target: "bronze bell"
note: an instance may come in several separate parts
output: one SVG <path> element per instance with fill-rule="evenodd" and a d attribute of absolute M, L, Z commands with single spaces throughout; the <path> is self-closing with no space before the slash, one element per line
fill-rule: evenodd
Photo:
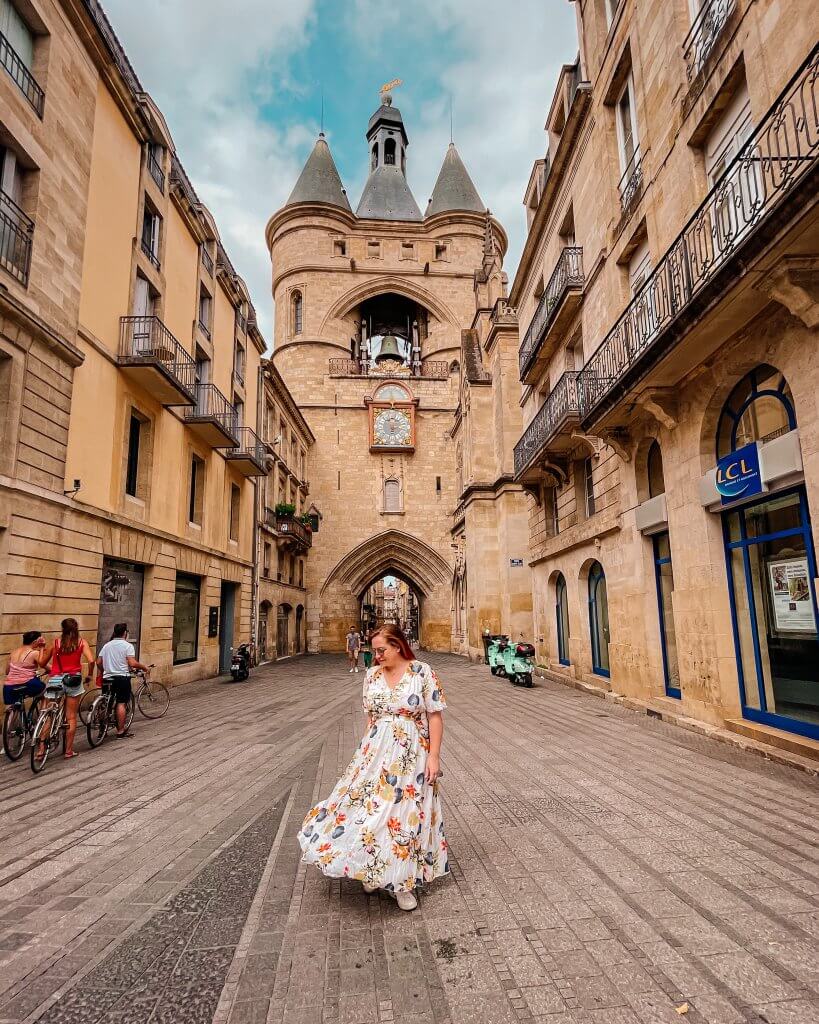
<path fill-rule="evenodd" d="M 404 358 L 399 347 L 398 340 L 394 335 L 387 335 L 382 338 L 378 354 L 375 359 L 376 364 L 381 364 L 382 361 L 393 360 L 403 363 Z"/>

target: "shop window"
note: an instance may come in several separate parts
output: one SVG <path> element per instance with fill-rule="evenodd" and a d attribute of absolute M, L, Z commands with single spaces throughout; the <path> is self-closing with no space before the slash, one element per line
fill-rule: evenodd
<path fill-rule="evenodd" d="M 647 471 L 649 498 L 653 498 L 665 492 L 664 476 L 662 455 L 659 443 L 655 439 L 650 446 L 647 457 Z"/>
<path fill-rule="evenodd" d="M 188 515 L 189 523 L 201 526 L 203 518 L 205 471 L 205 461 L 195 454 L 193 454 L 190 462 Z"/>
<path fill-rule="evenodd" d="M 241 492 L 239 487 L 235 484 L 231 484 L 230 492 L 229 513 L 229 540 L 236 542 L 239 538 L 240 513 L 241 505 Z"/>
<path fill-rule="evenodd" d="M 200 601 L 200 581 L 198 577 L 177 573 L 174 600 L 173 640 L 173 664 L 183 664 L 196 661 L 198 656 L 199 605 Z"/>
<path fill-rule="evenodd" d="M 558 659 L 561 665 L 567 666 L 570 664 L 569 651 L 569 618 L 567 588 L 565 578 L 562 574 L 559 574 L 556 583 L 556 625 L 558 648 Z"/>
<path fill-rule="evenodd" d="M 753 442 L 771 440 L 795 428 L 796 422 L 791 391 L 783 375 L 771 366 L 761 365 L 742 378 L 731 393 L 721 412 L 717 433 L 717 457 L 720 458 L 735 450 Z"/>
<path fill-rule="evenodd" d="M 599 562 L 594 562 L 590 568 L 588 580 L 590 633 L 592 656 L 592 666 L 595 673 L 606 677 L 610 676 L 609 647 L 609 621 L 606 577 L 603 569 Z"/>
<path fill-rule="evenodd" d="M 655 536 L 652 541 L 653 545 L 658 605 L 660 636 L 665 690 L 667 696 L 679 699 L 681 695 L 673 601 L 674 579 L 669 535 L 667 531 Z"/>

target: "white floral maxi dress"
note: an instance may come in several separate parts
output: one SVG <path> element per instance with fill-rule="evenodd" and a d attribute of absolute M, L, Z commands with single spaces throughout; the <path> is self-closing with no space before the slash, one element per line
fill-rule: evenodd
<path fill-rule="evenodd" d="M 446 709 L 445 699 L 435 672 L 427 664 L 414 660 L 393 690 L 388 687 L 380 665 L 368 670 L 364 681 L 363 704 L 373 723 L 362 740 L 350 764 L 328 798 L 309 810 L 298 836 L 305 862 L 317 865 L 326 876 L 353 878 L 392 892 L 411 891 L 418 885 L 430 882 L 449 871 L 447 849 L 437 783 L 429 786 L 424 779 L 429 743 L 428 713 Z"/>

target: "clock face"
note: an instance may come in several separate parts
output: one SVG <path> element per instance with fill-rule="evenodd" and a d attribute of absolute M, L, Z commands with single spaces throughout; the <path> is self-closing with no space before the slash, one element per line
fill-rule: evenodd
<path fill-rule="evenodd" d="M 383 409 L 376 413 L 374 419 L 374 444 L 393 447 L 402 447 L 411 445 L 411 426 L 410 417 L 407 411 L 398 409 Z"/>

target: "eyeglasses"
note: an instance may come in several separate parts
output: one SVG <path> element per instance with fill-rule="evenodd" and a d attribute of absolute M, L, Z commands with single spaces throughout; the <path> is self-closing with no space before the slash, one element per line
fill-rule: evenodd
<path fill-rule="evenodd" d="M 386 647 L 383 647 L 379 648 L 374 648 L 374 653 L 378 656 L 382 656 L 386 653 L 387 649 Z"/>

